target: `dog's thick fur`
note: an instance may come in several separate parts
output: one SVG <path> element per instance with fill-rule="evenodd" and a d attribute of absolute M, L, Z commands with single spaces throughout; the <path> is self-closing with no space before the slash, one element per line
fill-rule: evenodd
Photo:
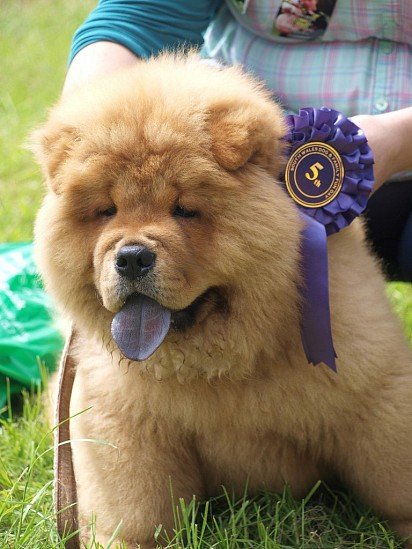
<path fill-rule="evenodd" d="M 122 520 L 121 538 L 132 546 L 152 547 L 155 525 L 172 528 L 171 483 L 175 497 L 204 498 L 219 492 L 221 484 L 242 492 L 247 482 L 251 493 L 259 489 L 281 490 L 286 481 L 299 498 L 319 479 L 338 477 L 404 535 L 412 535 L 412 355 L 385 297 L 384 282 L 378 266 L 365 245 L 360 221 L 328 239 L 332 324 L 339 373 L 307 365 L 300 339 L 300 267 L 301 223 L 296 207 L 277 180 L 282 161 L 281 137 L 284 131 L 282 113 L 260 85 L 236 68 L 218 69 L 193 59 L 162 56 L 73 93 L 53 109 L 47 123 L 34 135 L 34 149 L 48 181 L 48 191 L 36 225 L 37 257 L 47 288 L 74 322 L 80 335 L 77 351 L 78 367 L 71 412 L 90 409 L 72 420 L 73 438 L 105 440 L 113 445 L 83 442 L 73 444 L 80 511 L 84 524 L 96 513 L 98 539 L 104 543 Z M 138 242 L 157 252 L 156 266 L 144 291 L 172 310 L 184 309 L 209 288 L 213 289 L 197 312 L 195 324 L 182 331 L 171 331 L 154 355 L 142 364 L 124 359 L 111 338 L 110 321 L 122 305 L 114 263 L 119 247 Z M 176 202 L 200 215 L 190 218 L 172 216 Z M 115 203 L 118 213 L 109 218 L 99 214 Z"/>

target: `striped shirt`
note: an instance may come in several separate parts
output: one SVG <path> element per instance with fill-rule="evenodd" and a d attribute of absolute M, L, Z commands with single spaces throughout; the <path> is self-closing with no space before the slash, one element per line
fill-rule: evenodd
<path fill-rule="evenodd" d="M 240 63 L 265 81 L 268 87 L 272 89 L 286 110 L 295 112 L 302 106 L 326 106 L 335 108 L 350 116 L 357 114 L 375 114 L 412 106 L 412 1 L 352 0 L 338 0 L 323 37 L 312 41 L 299 41 L 293 38 L 273 36 L 273 22 L 282 2 L 273 0 L 248 2 L 243 14 L 232 0 L 228 0 L 227 5 L 222 8 L 212 22 L 206 32 L 204 50 L 209 56 L 222 59 L 227 63 Z"/>

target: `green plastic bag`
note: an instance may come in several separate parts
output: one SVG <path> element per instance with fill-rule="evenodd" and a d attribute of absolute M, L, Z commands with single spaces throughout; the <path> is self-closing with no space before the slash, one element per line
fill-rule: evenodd
<path fill-rule="evenodd" d="M 51 300 L 44 290 L 33 259 L 33 247 L 31 243 L 14 244 L 0 244 L 0 409 L 4 406 L 7 400 L 7 385 L 9 385 L 11 394 L 18 394 L 24 387 L 30 389 L 37 386 L 41 383 L 41 363 L 50 371 L 55 369 L 63 344 L 63 338 L 53 324 L 53 309 Z"/>

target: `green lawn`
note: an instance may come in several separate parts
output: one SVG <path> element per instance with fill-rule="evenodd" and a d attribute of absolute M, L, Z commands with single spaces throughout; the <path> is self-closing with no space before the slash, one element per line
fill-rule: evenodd
<path fill-rule="evenodd" d="M 31 240 L 33 220 L 42 195 L 42 188 L 40 174 L 32 159 L 31 153 L 24 150 L 23 146 L 28 134 L 40 121 L 44 120 L 47 110 L 58 97 L 63 83 L 70 42 L 73 32 L 96 2 L 89 0 L 0 0 L 0 57 L 1 61 L 0 84 L 0 240 L 4 241 Z"/>
<path fill-rule="evenodd" d="M 47 109 L 57 98 L 62 86 L 71 35 L 95 2 L 88 0 L 1 0 L 0 4 L 0 121 L 0 242 L 31 240 L 33 220 L 43 192 L 40 174 L 29 153 L 23 149 L 23 144 L 30 130 L 43 120 Z M 199 507 L 194 501 L 187 507 L 177 501 L 176 538 L 167 547 L 200 549 L 215 548 L 356 548 L 393 548 L 402 546 L 382 521 L 347 495 L 331 492 L 327 487 L 316 486 L 304 501 L 294 501 L 286 491 L 281 495 L 263 494 L 258 498 L 235 501 L 228 494 Z M 23 407 L 15 418 L 9 409 L 0 419 L 0 548 L 47 548 L 64 547 L 57 539 L 52 506 L 52 461 L 51 438 L 44 416 L 40 394 L 24 397 Z M 403 320 L 408 337 L 412 342 L 412 292 L 410 286 L 402 284 L 388 285 L 388 292 L 398 313 Z"/>

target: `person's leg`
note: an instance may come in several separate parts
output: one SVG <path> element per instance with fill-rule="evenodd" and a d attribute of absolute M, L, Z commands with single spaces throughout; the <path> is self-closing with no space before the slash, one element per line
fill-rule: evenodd
<path fill-rule="evenodd" d="M 412 212 L 411 212 L 402 233 L 399 244 L 398 251 L 398 259 L 401 270 L 402 275 L 404 280 L 412 281 Z"/>
<path fill-rule="evenodd" d="M 367 236 L 373 250 L 382 261 L 382 265 L 386 275 L 391 280 L 412 281 L 412 181 L 399 181 L 387 183 L 381 187 L 371 196 L 365 213 Z"/>

